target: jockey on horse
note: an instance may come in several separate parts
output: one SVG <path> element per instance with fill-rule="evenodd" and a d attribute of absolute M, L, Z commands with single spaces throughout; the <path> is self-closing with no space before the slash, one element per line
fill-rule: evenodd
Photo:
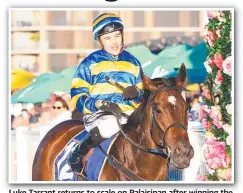
<path fill-rule="evenodd" d="M 67 162 L 74 173 L 79 173 L 83 170 L 82 161 L 82 157 L 86 155 L 90 149 L 95 147 L 108 138 L 117 133 L 120 129 L 120 124 L 125 124 L 127 120 L 122 114 L 129 115 L 140 105 L 143 93 L 142 82 L 141 76 L 143 74 L 140 62 L 132 55 L 123 49 L 124 45 L 124 35 L 123 31 L 124 27 L 120 17 L 114 14 L 106 13 L 96 18 L 93 22 L 93 35 L 95 40 L 101 45 L 102 49 L 99 50 L 92 53 L 81 62 L 74 76 L 71 87 L 72 104 L 84 115 L 84 123 L 85 129 L 88 133 L 76 148 L 72 151 L 67 159 Z M 118 83 L 118 87 L 112 85 L 109 79 L 110 79 Z M 101 115 L 100 112 L 109 112 L 105 115 Z"/>

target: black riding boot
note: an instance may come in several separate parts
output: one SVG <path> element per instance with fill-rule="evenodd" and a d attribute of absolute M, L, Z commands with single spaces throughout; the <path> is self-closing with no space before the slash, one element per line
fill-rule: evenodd
<path fill-rule="evenodd" d="M 74 150 L 74 151 L 70 153 L 69 157 L 67 158 L 67 162 L 71 168 L 72 170 L 72 171 L 80 173 L 81 172 L 83 167 L 82 162 L 82 157 L 86 155 L 89 151 L 90 149 L 95 147 L 101 143 L 105 140 L 100 134 L 98 127 L 96 127 L 90 131 L 81 142 Z"/>

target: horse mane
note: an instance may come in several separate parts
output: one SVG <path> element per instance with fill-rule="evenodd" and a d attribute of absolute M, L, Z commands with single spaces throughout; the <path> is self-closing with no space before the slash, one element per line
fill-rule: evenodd
<path fill-rule="evenodd" d="M 145 115 L 146 114 L 144 114 L 147 103 L 151 92 L 148 90 L 144 90 L 144 93 L 141 104 L 129 117 L 127 122 L 123 127 L 124 131 L 126 132 L 132 130 L 133 128 L 137 128 L 139 124 L 141 124 L 144 119 Z M 152 79 L 153 83 L 157 86 L 162 87 L 171 86 L 175 86 L 176 84 L 176 79 L 175 77 L 171 77 L 166 79 L 164 78 L 156 78 Z"/>

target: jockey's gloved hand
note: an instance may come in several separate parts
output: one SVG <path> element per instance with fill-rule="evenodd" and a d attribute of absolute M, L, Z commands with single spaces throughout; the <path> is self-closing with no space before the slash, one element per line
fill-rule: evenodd
<path fill-rule="evenodd" d="M 100 110 L 109 112 L 113 113 L 119 120 L 122 116 L 122 112 L 120 108 L 117 104 L 105 101 L 102 101 L 99 107 Z"/>
<path fill-rule="evenodd" d="M 124 91 L 123 92 L 123 99 L 127 100 L 125 99 L 131 99 L 136 98 L 139 94 L 137 87 L 134 85 L 132 86 L 130 86 L 126 87 Z"/>

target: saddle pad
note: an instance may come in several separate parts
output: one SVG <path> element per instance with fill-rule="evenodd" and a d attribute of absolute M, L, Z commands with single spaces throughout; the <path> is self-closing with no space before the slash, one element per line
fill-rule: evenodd
<path fill-rule="evenodd" d="M 106 156 L 105 155 L 100 149 L 100 148 L 96 147 L 90 156 L 87 162 L 86 171 L 86 173 L 88 181 L 98 181 L 100 173 L 102 169 L 102 167 L 106 160 Z M 113 143 L 111 142 L 116 139 L 116 135 L 115 135 L 101 143 L 100 145 L 103 150 L 108 154 L 111 146 L 112 146 Z"/>
<path fill-rule="evenodd" d="M 68 143 L 63 149 L 57 157 L 55 161 L 55 181 L 76 181 L 78 180 L 76 175 L 71 172 L 71 168 L 69 166 L 66 162 L 66 160 L 69 155 L 75 148 L 78 144 L 77 141 L 81 141 L 87 133 L 88 132 L 84 130 L 72 138 Z M 96 147 L 92 153 L 91 154 L 86 164 L 86 170 L 87 180 L 90 181 L 97 181 L 98 179 L 103 165 L 106 160 L 106 157 L 99 147 Z M 108 153 L 111 146 L 112 145 L 112 141 L 115 140 L 116 135 L 115 135 L 101 143 L 100 145 L 104 150 L 104 151 Z"/>

